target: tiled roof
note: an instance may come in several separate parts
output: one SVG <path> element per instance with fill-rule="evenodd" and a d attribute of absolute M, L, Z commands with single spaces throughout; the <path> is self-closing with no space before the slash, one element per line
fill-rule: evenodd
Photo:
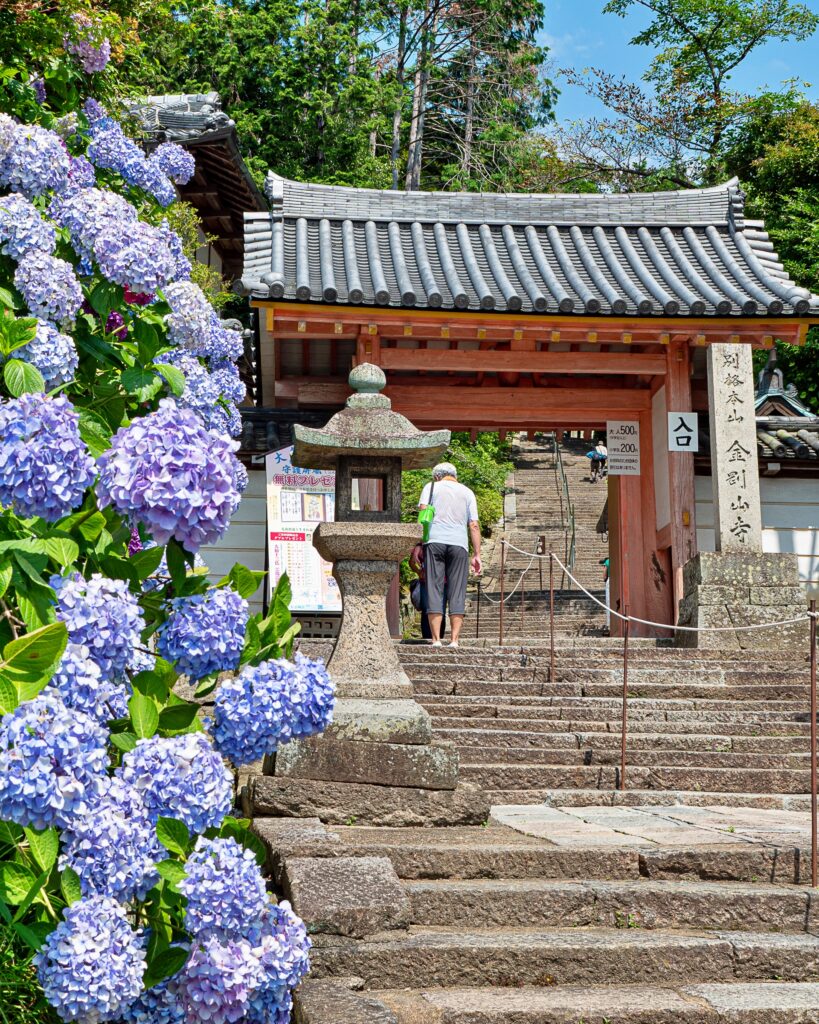
<path fill-rule="evenodd" d="M 819 299 L 790 281 L 761 223 L 744 218 L 744 198 L 735 180 L 714 188 L 664 193 L 555 195 L 395 192 L 298 183 L 270 174 L 266 188 L 272 212 L 245 214 L 245 263 L 237 289 L 256 297 L 301 301 L 450 310 L 601 315 L 819 315 Z"/>
<path fill-rule="evenodd" d="M 138 120 L 146 136 L 182 143 L 199 138 L 203 133 L 234 126 L 234 122 L 221 108 L 221 98 L 217 92 L 202 94 L 172 94 L 144 97 L 132 102 L 130 112 Z"/>

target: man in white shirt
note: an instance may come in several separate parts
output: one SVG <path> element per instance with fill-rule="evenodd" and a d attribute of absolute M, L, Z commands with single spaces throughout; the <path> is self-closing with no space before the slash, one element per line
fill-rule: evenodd
<path fill-rule="evenodd" d="M 444 607 L 445 585 L 451 625 L 451 646 L 458 647 L 465 609 L 466 588 L 470 564 L 469 541 L 471 537 L 473 552 L 471 567 L 476 574 L 480 574 L 482 567 L 480 555 L 481 537 L 476 498 L 471 490 L 457 481 L 457 468 L 449 463 L 442 463 L 433 468 L 433 482 L 424 487 L 419 500 L 419 510 L 432 505 L 435 515 L 430 526 L 428 542 L 425 546 L 425 561 L 427 596 L 427 610 L 433 646 L 441 646 L 440 633 Z"/>

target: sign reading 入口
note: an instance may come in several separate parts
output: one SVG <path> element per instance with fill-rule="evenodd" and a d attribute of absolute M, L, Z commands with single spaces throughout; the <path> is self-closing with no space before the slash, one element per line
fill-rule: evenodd
<path fill-rule="evenodd" d="M 668 412 L 668 451 L 673 452 L 689 452 L 694 453 L 698 452 L 698 414 L 694 412 Z"/>
<path fill-rule="evenodd" d="M 608 472 L 609 476 L 620 475 L 640 475 L 640 448 L 639 421 L 607 421 Z"/>

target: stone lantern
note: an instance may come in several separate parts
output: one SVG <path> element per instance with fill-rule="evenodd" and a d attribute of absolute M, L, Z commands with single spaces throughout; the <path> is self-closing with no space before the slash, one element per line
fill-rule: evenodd
<path fill-rule="evenodd" d="M 381 368 L 365 362 L 352 370 L 348 381 L 354 391 L 343 408 L 323 429 L 296 426 L 292 464 L 307 468 L 336 470 L 335 521 L 318 525 L 312 540 L 321 557 L 332 563 L 343 601 L 343 613 L 338 639 L 328 666 L 336 683 L 338 697 L 383 699 L 412 697 L 412 687 L 402 668 L 387 625 L 385 595 L 399 564 L 421 539 L 422 529 L 418 523 L 400 524 L 401 470 L 430 467 L 438 461 L 451 440 L 448 430 L 420 432 L 407 418 L 391 410 L 390 398 L 380 393 L 387 381 Z"/>
<path fill-rule="evenodd" d="M 349 382 L 354 391 L 346 405 L 323 429 L 295 426 L 294 466 L 336 470 L 336 521 L 318 525 L 312 541 L 322 557 L 331 563 L 343 597 L 343 614 L 338 638 L 328 666 L 338 692 L 333 722 L 323 735 L 282 745 L 265 766 L 264 775 L 250 779 L 248 811 L 257 819 L 265 816 L 311 818 L 340 825 L 351 818 L 362 824 L 383 825 L 476 824 L 485 821 L 490 804 L 478 787 L 458 781 L 458 755 L 452 744 L 434 740 L 429 713 L 414 699 L 412 685 L 403 670 L 387 622 L 384 597 L 400 562 L 422 538 L 421 525 L 400 523 L 401 470 L 433 466 L 450 441 L 450 431 L 420 432 L 404 417 L 392 411 L 390 400 L 380 393 L 387 382 L 381 368 L 363 363 L 350 372 Z"/>

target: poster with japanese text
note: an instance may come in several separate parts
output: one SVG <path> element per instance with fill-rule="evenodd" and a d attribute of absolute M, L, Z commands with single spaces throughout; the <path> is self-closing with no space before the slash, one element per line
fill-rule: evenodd
<path fill-rule="evenodd" d="M 290 610 L 308 612 L 341 612 L 341 598 L 337 584 L 332 575 L 332 566 L 319 556 L 312 544 L 312 533 L 320 521 L 333 521 L 335 476 L 332 471 L 304 469 L 292 466 L 292 445 L 266 455 L 267 495 L 267 521 L 269 568 L 268 583 L 270 595 L 283 574 L 288 573 L 293 593 Z"/>

